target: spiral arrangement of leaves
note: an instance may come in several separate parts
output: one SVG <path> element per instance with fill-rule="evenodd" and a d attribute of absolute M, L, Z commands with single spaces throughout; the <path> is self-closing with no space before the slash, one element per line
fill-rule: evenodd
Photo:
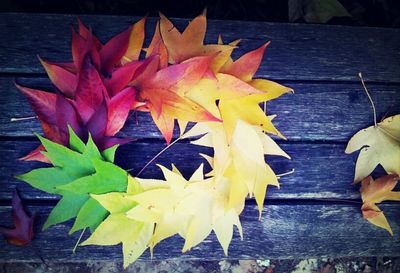
<path fill-rule="evenodd" d="M 122 242 L 125 267 L 136 260 L 148 248 L 152 251 L 159 242 L 177 234 L 185 239 L 183 253 L 202 242 L 213 231 L 227 256 L 235 225 L 242 237 L 242 229 L 239 218 L 248 196 L 255 197 L 261 217 L 267 186 L 279 186 L 278 177 L 265 160 L 265 155 L 276 155 L 290 158 L 268 134 L 284 138 L 272 123 L 273 116 L 268 116 L 260 105 L 294 90 L 271 81 L 253 78 L 261 63 L 267 43 L 233 61 L 231 54 L 238 46 L 239 40 L 224 45 L 220 36 L 215 44 L 204 44 L 206 29 L 206 15 L 204 13 L 192 20 L 181 34 L 165 16 L 161 15 L 150 44 L 144 48 L 145 17 L 104 44 L 78 19 L 79 31 L 72 30 L 72 63 L 58 63 L 40 60 L 56 89 L 53 93 L 16 85 L 28 99 L 42 126 L 44 137 L 38 136 L 42 144 L 22 159 L 51 163 L 50 167 L 34 169 L 18 178 L 43 191 L 62 196 L 45 223 L 44 228 L 75 218 L 70 233 L 89 228 L 92 235 L 80 245 L 114 245 Z M 173 164 L 172 170 L 160 165 L 165 180 L 136 178 L 113 163 L 116 149 L 131 140 L 115 136 L 123 127 L 130 111 L 149 112 L 167 144 L 171 143 L 176 120 L 180 129 L 179 139 L 190 138 L 192 144 L 212 147 L 214 155 L 202 155 L 211 166 L 211 172 L 204 174 L 201 164 L 188 181 Z M 189 121 L 195 124 L 187 130 Z"/>

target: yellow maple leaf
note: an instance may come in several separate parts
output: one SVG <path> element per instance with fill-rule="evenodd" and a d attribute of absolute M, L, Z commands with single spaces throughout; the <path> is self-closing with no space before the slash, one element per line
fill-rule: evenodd
<path fill-rule="evenodd" d="M 131 208 L 136 206 L 136 202 L 132 197 L 143 190 L 133 178 L 129 176 L 127 193 L 112 192 L 100 195 L 91 195 L 91 197 L 98 201 L 102 206 L 110 212 L 110 215 L 99 225 L 91 236 L 80 245 L 101 245 L 105 246 L 110 245 L 114 245 L 122 243 L 124 266 L 125 268 L 143 254 L 144 251 L 148 248 L 148 244 L 153 234 L 154 224 L 150 222 L 145 222 L 133 220 L 127 217 L 125 213 Z"/>
<path fill-rule="evenodd" d="M 209 78 L 202 79 L 193 88 L 186 92 L 185 96 L 198 104 L 217 117 L 221 117 L 227 134 L 228 142 L 231 137 L 238 120 L 242 120 L 252 125 L 258 126 L 268 133 L 284 138 L 282 134 L 277 130 L 261 108 L 259 104 L 262 102 L 268 101 L 277 97 L 277 92 L 265 92 L 257 89 L 237 78 L 228 74 L 218 73 L 215 79 Z M 281 95 L 287 92 L 287 87 L 282 87 L 279 94 Z M 218 106 L 215 104 L 218 100 Z"/>
<path fill-rule="evenodd" d="M 211 165 L 213 169 L 212 174 L 217 181 L 221 179 L 227 179 L 229 183 L 228 204 L 228 208 L 237 208 L 241 206 L 247 195 L 254 195 L 259 208 L 260 217 L 262 211 L 266 190 L 268 185 L 279 186 L 277 178 L 269 165 L 265 163 L 264 156 L 266 154 L 278 155 L 290 158 L 278 145 L 257 126 L 253 126 L 239 119 L 236 126 L 230 142 L 228 142 L 224 126 L 220 123 L 197 123 L 190 131 L 183 135 L 183 138 L 187 138 L 202 135 L 204 135 L 191 143 L 214 148 L 214 158 L 210 159 Z"/>
<path fill-rule="evenodd" d="M 378 164 L 382 165 L 386 172 L 390 174 L 395 173 L 400 175 L 400 114 L 386 118 L 375 126 L 371 126 L 361 130 L 354 135 L 350 140 L 346 148 L 345 152 L 349 154 L 361 149 L 356 164 L 354 182 L 359 182 L 370 174 L 375 169 Z"/>
<path fill-rule="evenodd" d="M 138 60 L 143 45 L 145 34 L 145 25 L 146 17 L 133 24 L 132 28 L 130 32 L 128 46 L 126 51 L 124 55 L 121 60 L 121 63 L 124 64 L 131 62 L 133 60 Z"/>
<path fill-rule="evenodd" d="M 193 174 L 189 180 L 184 179 L 176 167 L 170 170 L 160 165 L 166 181 L 155 182 L 155 180 L 137 179 L 144 189 L 148 182 L 153 185 L 150 189 L 131 197 L 139 204 L 127 212 L 127 217 L 136 221 L 154 223 L 155 225 L 154 233 L 149 243 L 151 250 L 161 241 L 176 234 L 180 235 L 186 240 L 182 251 L 185 252 L 198 244 L 202 241 L 214 230 L 226 254 L 232 235 L 234 225 L 238 226 L 241 235 L 242 232 L 238 215 L 240 211 L 225 209 L 227 200 L 226 193 L 226 184 L 217 184 L 214 179 L 204 179 L 202 164 Z M 155 183 L 159 185 L 164 184 L 162 188 L 154 187 Z"/>

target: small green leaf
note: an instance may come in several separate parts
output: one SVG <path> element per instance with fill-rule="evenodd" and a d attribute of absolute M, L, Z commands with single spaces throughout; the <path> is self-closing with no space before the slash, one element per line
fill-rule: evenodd
<path fill-rule="evenodd" d="M 103 158 L 107 161 L 112 163 L 114 162 L 115 154 L 116 151 L 119 146 L 118 144 L 116 145 L 115 145 L 103 151 L 102 154 Z"/>
<path fill-rule="evenodd" d="M 85 149 L 85 145 L 83 141 L 76 135 L 72 128 L 68 125 L 69 137 L 69 144 L 71 149 L 77 152 L 82 153 L 83 153 Z"/>
<path fill-rule="evenodd" d="M 35 169 L 27 173 L 19 175 L 15 177 L 26 182 L 32 186 L 43 191 L 55 194 L 59 191 L 55 188 L 58 186 L 71 182 L 72 180 L 61 168 L 57 167 L 53 167 L 51 168 L 43 168 Z"/>
<path fill-rule="evenodd" d="M 89 134 L 88 140 L 84 151 L 82 154 L 84 156 L 91 159 L 103 159 L 102 156 L 93 140 L 90 133 Z"/>
<path fill-rule="evenodd" d="M 50 214 L 43 226 L 43 230 L 44 230 L 51 226 L 68 220 L 72 218 L 76 217 L 80 209 L 89 197 L 89 195 L 85 194 L 80 194 L 70 193 L 64 192 L 62 198 L 53 209 Z"/>
<path fill-rule="evenodd" d="M 92 198 L 89 198 L 84 204 L 80 210 L 75 221 L 73 226 L 68 234 L 71 234 L 81 229 L 89 227 L 92 233 L 97 227 L 105 218 L 108 214 L 108 211 L 104 208 L 102 206 L 99 202 Z"/>

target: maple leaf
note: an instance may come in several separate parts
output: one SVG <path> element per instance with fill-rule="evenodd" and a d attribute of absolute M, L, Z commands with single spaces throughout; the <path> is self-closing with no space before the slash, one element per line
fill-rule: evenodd
<path fill-rule="evenodd" d="M 248 52 L 235 61 L 229 62 L 222 67 L 220 71 L 222 73 L 229 74 L 233 76 L 246 82 L 250 82 L 257 71 L 262 61 L 263 56 L 266 48 L 271 42 L 267 42 L 259 48 L 252 51 Z"/>
<path fill-rule="evenodd" d="M 160 60 L 159 56 L 155 55 L 150 57 L 147 61 L 140 76 L 130 84 L 138 90 L 138 100 L 144 102 L 145 106 L 141 106 L 138 110 L 150 111 L 153 119 L 169 145 L 172 138 L 175 119 L 187 121 L 202 121 L 219 120 L 199 105 L 184 96 L 185 90 L 189 89 L 197 83 L 201 79 L 208 69 L 212 57 L 198 57 L 190 59 L 182 63 L 171 66 L 158 70 Z"/>
<path fill-rule="evenodd" d="M 136 70 L 142 64 L 138 60 L 142 47 L 144 39 L 144 30 L 145 18 L 143 18 L 125 31 L 111 38 L 104 46 L 78 18 L 79 33 L 72 29 L 72 53 L 73 63 L 62 63 L 50 62 L 40 59 L 40 60 L 50 79 L 60 92 L 69 98 L 74 98 L 76 87 L 78 83 L 79 73 L 87 55 L 89 55 L 103 82 L 107 89 L 110 98 L 124 89 L 131 80 Z"/>
<path fill-rule="evenodd" d="M 78 79 L 76 75 L 63 67 L 59 64 L 43 60 L 44 59 L 40 58 L 39 59 L 47 74 L 52 83 L 57 87 L 57 89 L 61 91 L 66 97 L 73 98 L 75 93 L 76 88 Z"/>
<path fill-rule="evenodd" d="M 73 37 L 72 42 L 72 52 L 75 69 L 79 72 L 80 64 L 87 52 L 93 53 L 92 58 L 99 59 L 95 62 L 99 65 L 99 71 L 106 74 L 111 74 L 112 71 L 119 66 L 134 61 L 138 60 L 144 41 L 144 27 L 146 18 L 143 18 L 124 31 L 116 35 L 103 45 L 82 22 L 78 19 L 79 33 L 72 30 Z M 84 51 L 80 50 L 84 46 Z"/>
<path fill-rule="evenodd" d="M 151 57 L 149 56 L 159 55 L 160 60 L 159 63 L 159 70 L 168 66 L 168 52 L 166 47 L 162 39 L 159 26 L 160 26 L 160 22 L 159 21 L 156 23 L 156 27 L 150 45 L 145 49 L 144 50 L 146 53 L 146 58 Z"/>
<path fill-rule="evenodd" d="M 0 227 L 0 233 L 4 236 L 8 243 L 13 244 L 19 246 L 24 246 L 29 244 L 32 240 L 34 236 L 33 227 L 34 220 L 34 216 L 29 216 L 25 211 L 21 200 L 16 190 L 13 195 L 12 202 L 12 217 L 13 223 L 15 227 L 13 228 Z"/>
<path fill-rule="evenodd" d="M 349 154 L 359 150 L 361 150 L 356 163 L 354 182 L 358 182 L 366 177 L 380 164 L 388 174 L 396 173 L 394 174 L 400 174 L 400 114 L 386 118 L 375 126 L 371 126 L 361 130 L 354 135 L 350 140 L 346 148 L 345 153 Z"/>
<path fill-rule="evenodd" d="M 393 232 L 383 212 L 375 204 L 388 200 L 396 201 L 400 201 L 400 192 L 394 192 L 393 190 L 400 179 L 398 175 L 394 174 L 390 174 L 379 178 L 375 180 L 370 176 L 369 176 L 362 180 L 362 185 L 360 190 L 363 203 L 361 210 L 365 219 L 366 219 L 371 223 L 377 226 L 386 229 L 393 236 Z"/>
<path fill-rule="evenodd" d="M 86 56 L 79 74 L 78 82 L 74 91 L 74 97 L 70 99 L 58 94 L 32 89 L 16 85 L 27 98 L 41 123 L 45 137 L 60 144 L 67 145 L 68 141 L 68 125 L 70 125 L 81 138 L 87 139 L 89 133 L 91 134 L 95 142 L 102 151 L 116 144 L 121 144 L 128 141 L 113 137 L 123 126 L 128 116 L 130 109 L 136 98 L 136 90 L 132 87 L 127 87 L 111 98 L 108 97 L 107 90 L 102 81 L 89 56 Z M 35 160 L 46 161 L 41 152 L 44 147 L 40 147 L 21 159 L 26 160 Z"/>
<path fill-rule="evenodd" d="M 52 163 L 53 167 L 39 168 L 18 176 L 17 178 L 26 182 L 36 188 L 49 193 L 62 195 L 61 199 L 53 209 L 43 227 L 45 229 L 52 225 L 60 223 L 76 217 L 76 219 L 70 233 L 88 227 L 93 231 L 102 221 L 108 212 L 97 202 L 90 197 L 90 193 L 94 193 L 98 194 L 112 191 L 121 192 L 126 190 L 128 176 L 126 172 L 112 163 L 116 149 L 116 146 L 109 148 L 101 153 L 96 146 L 90 135 L 86 144 L 69 128 L 70 144 L 71 149 L 44 138 L 38 136 L 46 151 L 44 153 L 48 160 Z"/>
<path fill-rule="evenodd" d="M 110 214 L 97 228 L 89 238 L 81 244 L 82 246 L 95 244 L 96 245 L 115 245 L 122 242 L 123 255 L 124 261 L 124 268 L 136 260 L 148 247 L 148 242 L 150 241 L 154 228 L 154 224 L 137 221 L 131 219 L 126 216 L 127 211 L 136 206 L 137 203 L 132 198 L 134 195 L 143 191 L 140 185 L 131 177 L 129 177 L 127 189 L 126 193 L 122 193 L 112 192 L 100 195 L 96 195 L 92 194 L 91 197 L 102 205 Z"/>
<path fill-rule="evenodd" d="M 260 217 L 262 212 L 267 186 L 270 185 L 279 186 L 278 180 L 274 172 L 264 160 L 264 155 L 276 155 L 290 158 L 272 139 L 256 126 L 252 126 L 243 121 L 239 120 L 236 127 L 230 142 L 228 143 L 225 129 L 221 123 L 198 123 L 194 127 L 182 136 L 186 138 L 202 135 L 202 137 L 191 142 L 193 144 L 214 148 L 214 158 L 207 158 L 213 170 L 208 176 L 212 176 L 216 179 L 226 179 L 230 182 L 228 198 L 228 207 L 233 208 L 240 207 L 248 195 L 254 195 L 259 209 Z"/>
<path fill-rule="evenodd" d="M 208 78 L 201 80 L 203 81 L 186 92 L 185 96 L 194 101 L 206 109 L 211 113 L 215 114 L 219 112 L 225 128 L 227 134 L 228 142 L 231 137 L 236 125 L 236 123 L 239 119 L 245 121 L 250 124 L 258 126 L 267 132 L 284 138 L 282 134 L 278 131 L 258 104 L 276 98 L 276 93 L 265 92 L 257 89 L 237 78 L 229 74 L 217 73 L 216 80 Z M 281 94 L 287 93 L 285 89 L 282 89 Z"/>
<path fill-rule="evenodd" d="M 238 227 L 240 233 L 242 236 L 241 226 L 238 215 L 241 212 L 234 209 L 225 209 L 227 200 L 226 195 L 227 183 L 218 182 L 213 179 L 208 179 L 204 180 L 203 169 L 202 164 L 193 174 L 189 180 L 186 180 L 174 166 L 172 171 L 160 165 L 166 181 L 158 180 L 142 179 L 136 178 L 145 191 L 133 196 L 132 200 L 136 201 L 137 205 L 127 212 L 128 217 L 135 220 L 145 222 L 156 223 L 154 233 L 149 243 L 151 251 L 156 244 L 165 239 L 176 234 L 180 235 L 186 240 L 182 252 L 187 251 L 201 242 L 214 230 L 220 243 L 224 250 L 225 254 L 227 254 L 229 244 L 232 238 L 234 224 Z"/>
<path fill-rule="evenodd" d="M 286 93 L 291 92 L 295 92 L 291 88 L 284 86 L 272 81 L 264 79 L 253 79 L 254 76 L 260 65 L 266 48 L 270 42 L 267 42 L 262 46 L 241 56 L 238 60 L 234 61 L 229 61 L 220 69 L 221 73 L 229 74 L 247 83 L 254 88 L 260 91 L 264 92 L 267 98 L 264 102 L 270 100 L 277 98 Z"/>
<path fill-rule="evenodd" d="M 206 12 L 205 12 L 192 20 L 186 28 L 183 33 L 180 33 L 168 19 L 162 14 L 160 14 L 160 24 L 159 28 L 163 43 L 167 49 L 169 58 L 169 62 L 173 64 L 182 62 L 196 56 L 217 55 L 212 64 L 213 70 L 215 73 L 226 61 L 235 47 L 231 45 L 211 44 L 204 45 L 204 41 L 206 30 Z M 155 35 L 159 35 L 156 32 Z"/>
<path fill-rule="evenodd" d="M 233 76 L 247 83 L 253 87 L 264 92 L 268 93 L 270 99 L 276 98 L 286 93 L 290 92 L 294 92 L 292 88 L 287 87 L 266 79 L 253 79 L 261 63 L 266 49 L 271 42 L 266 42 L 265 44 L 256 49 L 246 53 L 238 59 L 234 61 L 229 57 L 219 70 L 220 73 L 228 74 Z M 222 44 L 222 39 L 218 42 Z"/>

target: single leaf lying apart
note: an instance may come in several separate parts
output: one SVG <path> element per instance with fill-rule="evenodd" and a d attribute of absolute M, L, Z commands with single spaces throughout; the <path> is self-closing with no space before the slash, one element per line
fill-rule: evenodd
<path fill-rule="evenodd" d="M 360 190 L 363 203 L 361 210 L 365 219 L 377 226 L 386 229 L 393 236 L 393 232 L 383 212 L 375 205 L 387 200 L 396 201 L 400 201 L 400 192 L 394 192 L 393 190 L 399 180 L 399 176 L 395 174 L 391 174 L 378 178 L 380 179 L 374 180 L 370 175 L 362 181 L 362 185 Z"/>
<path fill-rule="evenodd" d="M 96 201 L 90 197 L 90 193 L 99 194 L 113 191 L 121 192 L 126 190 L 128 176 L 127 172 L 112 163 L 116 147 L 112 147 L 102 153 L 99 152 L 90 135 L 86 146 L 70 128 L 70 149 L 66 147 L 48 140 L 39 136 L 40 141 L 46 150 L 45 155 L 54 167 L 36 169 L 24 174 L 18 176 L 18 178 L 28 183 L 34 187 L 49 193 L 62 195 L 62 198 L 51 212 L 43 227 L 45 229 L 52 225 L 60 223 L 76 217 L 76 219 L 70 233 L 88 227 L 93 231 L 102 221 L 107 216 L 107 211 Z"/>
<path fill-rule="evenodd" d="M 13 228 L 0 227 L 0 233 L 4 236 L 8 243 L 13 244 L 19 246 L 23 246 L 29 244 L 32 240 L 34 236 L 33 228 L 34 216 L 29 216 L 25 211 L 21 200 L 19 196 L 17 191 L 15 191 L 13 196 L 12 203 L 12 217 L 13 223 L 15 227 Z"/>
<path fill-rule="evenodd" d="M 371 223 L 377 226 L 385 229 L 393 236 L 393 232 L 384 214 L 375 204 L 387 200 L 400 201 L 400 193 L 392 191 L 396 185 L 400 174 L 400 115 L 391 116 L 378 123 L 376 121 L 376 112 L 374 104 L 360 72 L 359 77 L 366 93 L 372 105 L 375 125 L 359 131 L 350 139 L 345 151 L 347 153 L 353 153 L 354 151 L 361 150 L 356 163 L 354 182 L 362 181 L 362 185 L 360 190 L 363 203 L 361 210 L 364 217 Z M 375 180 L 370 175 L 378 165 L 381 165 L 388 174 Z"/>
<path fill-rule="evenodd" d="M 347 153 L 353 153 L 354 151 L 361 150 L 356 163 L 355 176 L 354 181 L 358 182 L 370 175 L 379 163 L 384 168 L 387 173 L 392 174 L 400 174 L 400 114 L 386 118 L 375 126 L 371 126 L 356 133 L 350 140 L 345 151 Z"/>

